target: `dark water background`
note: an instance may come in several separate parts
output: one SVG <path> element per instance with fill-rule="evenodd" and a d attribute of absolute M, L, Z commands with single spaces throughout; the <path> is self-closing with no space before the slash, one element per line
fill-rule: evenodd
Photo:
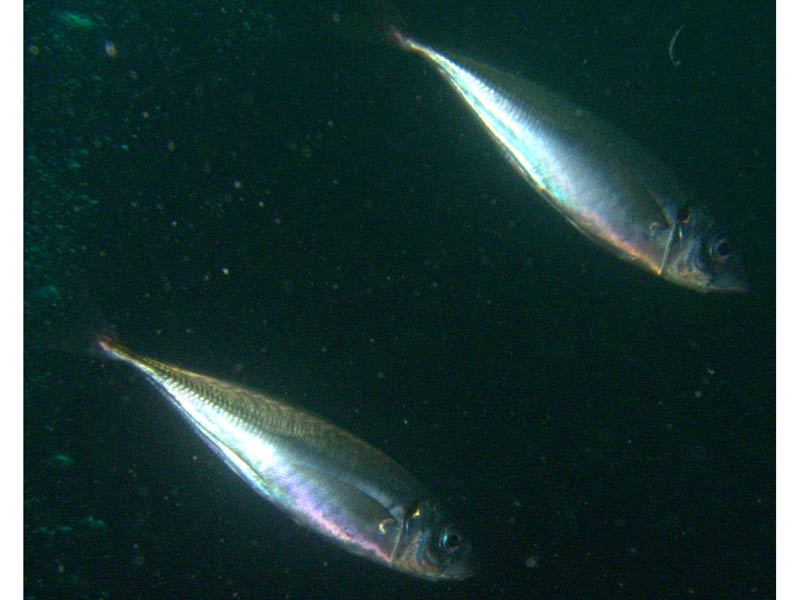
<path fill-rule="evenodd" d="M 752 290 L 743 296 L 705 296 L 680 289 L 625 265 L 586 241 L 533 195 L 438 76 L 417 57 L 332 34 L 322 7 L 248 0 L 176 2 L 27 2 L 25 9 L 25 593 L 29 598 L 769 598 L 775 594 L 775 111 L 775 6 L 762 2 L 397 2 L 417 37 L 528 76 L 568 94 L 645 142 L 691 185 L 745 249 Z M 430 585 L 360 560 L 309 534 L 260 499 L 212 455 L 172 408 L 129 370 L 79 354 L 47 350 L 73 345 L 101 313 L 140 352 L 274 393 L 316 411 L 385 450 L 427 483 L 463 522 L 482 558 L 482 572 L 471 581 Z M 675 47 L 678 68 L 668 58 L 669 38 L 685 22 Z"/>

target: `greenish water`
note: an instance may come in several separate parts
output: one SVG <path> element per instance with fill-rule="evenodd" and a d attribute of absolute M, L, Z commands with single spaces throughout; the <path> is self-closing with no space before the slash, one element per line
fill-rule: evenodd
<path fill-rule="evenodd" d="M 679 173 L 743 246 L 752 288 L 743 296 L 703 296 L 671 286 L 618 261 L 587 241 L 537 200 L 435 73 L 413 55 L 332 35 L 323 7 L 236 0 L 229 2 L 43 2 L 25 5 L 25 590 L 27 598 L 643 598 L 769 598 L 775 595 L 775 211 L 775 7 L 756 2 L 613 3 L 397 3 L 418 37 L 530 77 L 568 94 L 640 139 Z M 229 472 L 164 401 L 130 371 L 69 350 L 84 346 L 98 323 L 113 323 L 121 339 L 143 353 L 292 399 L 379 446 L 426 482 L 463 522 L 482 558 L 481 574 L 468 582 L 439 585 L 416 581 L 351 557 L 294 525 Z M 681 65 L 670 62 L 668 42 L 683 23 L 673 51 Z"/>

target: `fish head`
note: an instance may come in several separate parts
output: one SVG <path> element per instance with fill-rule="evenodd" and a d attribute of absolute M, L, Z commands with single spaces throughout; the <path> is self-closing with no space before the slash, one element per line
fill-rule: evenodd
<path fill-rule="evenodd" d="M 749 288 L 741 251 L 724 231 L 713 220 L 703 207 L 682 208 L 677 216 L 668 258 L 663 269 L 662 276 L 678 285 L 702 292 L 746 292 Z"/>
<path fill-rule="evenodd" d="M 471 544 L 438 503 L 433 500 L 423 500 L 411 506 L 405 516 L 393 563 L 394 567 L 415 576 L 431 580 L 454 580 L 468 578 L 475 573 L 477 565 L 476 557 Z"/>

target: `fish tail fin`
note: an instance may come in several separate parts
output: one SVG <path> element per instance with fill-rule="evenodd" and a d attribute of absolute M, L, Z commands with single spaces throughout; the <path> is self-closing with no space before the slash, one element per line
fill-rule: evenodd
<path fill-rule="evenodd" d="M 411 41 L 396 25 L 390 25 L 387 29 L 387 36 L 391 43 L 405 50 L 409 50 L 413 48 Z"/>
<path fill-rule="evenodd" d="M 29 351 L 51 351 L 78 354 L 104 355 L 98 344 L 99 339 L 113 340 L 115 335 L 113 326 L 84 287 L 73 279 L 66 282 L 52 282 L 34 289 L 26 289 L 24 301 L 24 327 L 25 349 Z"/>
<path fill-rule="evenodd" d="M 122 347 L 118 339 L 115 331 L 109 329 L 96 333 L 93 341 L 90 347 L 90 352 L 95 355 L 104 358 L 118 359 L 119 357 L 117 350 Z"/>
<path fill-rule="evenodd" d="M 386 0 L 361 0 L 349 3 L 347 12 L 331 6 L 324 6 L 319 10 L 323 11 L 325 23 L 337 35 L 361 42 L 377 44 L 391 44 L 403 47 L 404 37 L 400 32 L 400 28 L 406 28 L 405 20 L 396 8 Z"/>

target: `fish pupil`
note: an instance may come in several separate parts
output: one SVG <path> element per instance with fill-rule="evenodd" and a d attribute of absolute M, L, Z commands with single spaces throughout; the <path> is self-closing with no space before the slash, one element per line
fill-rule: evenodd
<path fill-rule="evenodd" d="M 442 546 L 447 553 L 453 553 L 458 550 L 461 545 L 460 537 L 457 533 L 447 532 L 442 536 Z"/>
<path fill-rule="evenodd" d="M 723 238 L 716 243 L 714 247 L 714 255 L 720 259 L 724 260 L 728 258 L 732 254 L 733 250 L 733 246 L 728 240 Z"/>

